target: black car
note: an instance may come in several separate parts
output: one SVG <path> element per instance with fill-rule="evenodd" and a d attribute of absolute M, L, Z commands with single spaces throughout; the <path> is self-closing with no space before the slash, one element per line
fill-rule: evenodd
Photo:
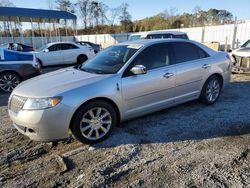
<path fill-rule="evenodd" d="M 83 45 L 87 44 L 93 48 L 95 53 L 98 53 L 101 49 L 101 45 L 97 44 L 87 41 L 76 41 L 75 43 Z"/>
<path fill-rule="evenodd" d="M 2 48 L 3 48 L 11 50 L 26 52 L 35 51 L 35 49 L 31 46 L 26 45 L 21 43 L 6 43 L 1 45 L 0 46 Z"/>
<path fill-rule="evenodd" d="M 33 54 L 23 53 L 17 52 L 1 49 L 0 52 L 0 91 L 6 92 L 10 92 L 22 81 L 32 77 L 40 74 L 41 73 L 41 69 L 39 65 L 35 60 Z"/>

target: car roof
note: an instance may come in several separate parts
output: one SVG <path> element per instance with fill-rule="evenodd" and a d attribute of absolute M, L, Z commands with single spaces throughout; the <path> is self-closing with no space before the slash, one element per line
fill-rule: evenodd
<path fill-rule="evenodd" d="M 175 42 L 175 41 L 177 42 L 181 41 L 186 42 L 190 42 L 190 40 L 184 39 L 168 38 L 164 39 L 141 39 L 132 41 L 128 41 L 117 44 L 118 45 L 141 45 L 145 46 L 158 43 L 169 42 Z"/>
<path fill-rule="evenodd" d="M 77 43 L 67 41 L 64 41 L 60 42 L 55 42 L 46 44 L 48 45 L 48 46 L 56 44 L 66 44 L 64 43 L 69 44 L 75 44 Z"/>
<path fill-rule="evenodd" d="M 148 35 L 151 34 L 171 34 L 176 35 L 187 34 L 185 32 L 173 31 L 152 31 L 147 33 Z"/>
<path fill-rule="evenodd" d="M 145 36 L 151 34 L 168 34 L 179 35 L 186 34 L 188 33 L 177 31 L 171 31 L 167 30 L 164 30 L 160 31 L 152 31 L 140 32 L 131 34 L 130 36 L 135 36 L 140 35 Z"/>
<path fill-rule="evenodd" d="M 188 43 L 193 44 L 200 47 L 201 48 L 211 55 L 212 55 L 217 52 L 214 51 L 214 50 L 198 42 L 192 40 L 175 38 L 168 38 L 164 39 L 143 39 L 131 41 L 128 41 L 121 43 L 115 45 L 121 45 L 138 46 L 146 47 L 155 44 L 165 43 L 172 42 L 184 42 Z"/>

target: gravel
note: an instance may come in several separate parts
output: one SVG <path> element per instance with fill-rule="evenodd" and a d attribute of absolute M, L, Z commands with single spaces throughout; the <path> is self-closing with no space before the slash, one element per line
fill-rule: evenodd
<path fill-rule="evenodd" d="M 224 90 L 218 102 L 211 106 L 206 106 L 196 101 L 190 102 L 155 113 L 123 123 L 121 127 L 117 127 L 110 138 L 101 143 L 90 146 L 82 144 L 72 139 L 57 144 L 53 143 L 43 143 L 31 141 L 26 137 L 17 132 L 13 127 L 7 113 L 8 94 L 0 94 L 0 187 L 20 188 L 25 187 L 191 187 L 250 187 L 250 97 L 250 75 L 243 74 L 241 75 L 232 75 L 232 81 Z"/>

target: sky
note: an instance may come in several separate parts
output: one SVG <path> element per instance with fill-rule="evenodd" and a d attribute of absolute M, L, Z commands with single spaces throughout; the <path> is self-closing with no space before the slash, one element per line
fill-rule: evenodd
<path fill-rule="evenodd" d="M 225 9 L 231 12 L 238 20 L 250 19 L 250 0 L 99 0 L 107 5 L 111 8 L 117 7 L 126 1 L 129 5 L 129 11 L 132 16 L 132 20 L 137 20 L 152 16 L 164 11 L 166 9 L 177 8 L 177 13 L 180 14 L 186 12 L 191 14 L 195 6 L 199 6 L 203 10 L 207 10 L 211 8 L 221 9 Z M 11 2 L 17 7 L 30 8 L 36 8 L 47 9 L 48 5 L 47 0 L 8 0 Z M 71 0 L 72 4 L 78 1 L 76 0 Z"/>

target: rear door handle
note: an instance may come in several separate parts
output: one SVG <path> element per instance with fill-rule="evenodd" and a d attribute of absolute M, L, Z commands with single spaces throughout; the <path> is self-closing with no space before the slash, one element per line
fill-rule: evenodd
<path fill-rule="evenodd" d="M 172 73 L 167 73 L 162 76 L 167 79 L 175 75 Z"/>
<path fill-rule="evenodd" d="M 208 68 L 212 66 L 208 64 L 204 64 L 202 67 L 203 69 L 207 69 Z"/>

